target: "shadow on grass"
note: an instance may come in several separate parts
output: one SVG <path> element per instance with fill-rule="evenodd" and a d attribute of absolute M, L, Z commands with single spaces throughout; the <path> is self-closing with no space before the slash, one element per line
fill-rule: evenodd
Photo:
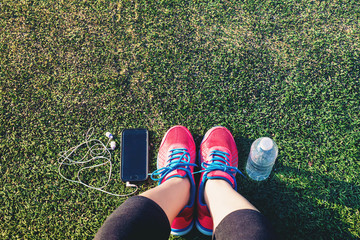
<path fill-rule="evenodd" d="M 239 188 L 238 191 L 242 194 L 260 210 L 271 222 L 277 234 L 280 239 L 357 239 L 349 230 L 356 231 L 356 218 L 351 220 L 351 215 L 358 211 L 360 205 L 359 198 L 360 187 L 353 184 L 335 180 L 324 175 L 317 175 L 311 172 L 283 166 L 276 166 L 277 177 L 272 173 L 270 179 L 263 182 L 255 182 L 248 179 L 238 178 L 238 184 Z M 277 176 L 281 175 L 286 177 L 282 180 Z M 347 222 L 344 221 L 344 215 L 348 216 Z M 349 223 L 349 221 L 355 221 L 354 223 Z M 291 237 L 287 234 L 291 232 Z"/>
<path fill-rule="evenodd" d="M 262 182 L 256 182 L 238 175 L 237 177 L 238 185 L 238 192 L 242 194 L 262 212 L 268 219 L 271 223 L 279 239 L 358 239 L 351 231 L 356 231 L 356 226 L 358 221 L 358 217 L 353 218 L 357 214 L 360 207 L 359 195 L 360 191 L 360 186 L 342 181 L 335 180 L 325 175 L 320 175 L 314 172 L 283 166 L 281 162 L 277 162 L 269 179 Z M 251 144 L 253 140 L 236 136 L 239 152 L 239 169 L 245 173 L 245 163 Z M 180 239 L 212 239 L 202 234 L 195 227 L 192 231 Z M 200 146 L 202 136 L 198 135 L 194 135 L 196 146 Z M 199 176 L 196 176 L 196 181 L 199 182 Z M 178 239 L 176 236 L 172 239 Z"/>
<path fill-rule="evenodd" d="M 319 170 L 310 171 L 289 167 L 282 165 L 281 161 L 278 161 L 275 166 L 270 178 L 262 182 L 255 182 L 248 178 L 244 178 L 237 174 L 238 192 L 244 196 L 262 212 L 271 223 L 279 239 L 357 239 L 356 227 L 359 219 L 358 214 L 360 206 L 360 186 L 343 181 L 336 180 L 323 174 L 318 174 Z M 254 139 L 250 139 L 242 137 L 235 137 L 239 153 L 239 169 L 246 175 L 245 166 L 250 147 Z M 201 234 L 194 225 L 193 230 L 187 235 L 180 237 L 173 236 L 169 239 L 211 239 L 211 237 Z M 193 134 L 198 153 L 203 135 Z M 198 173 L 195 177 L 196 182 L 199 182 L 200 175 Z"/>

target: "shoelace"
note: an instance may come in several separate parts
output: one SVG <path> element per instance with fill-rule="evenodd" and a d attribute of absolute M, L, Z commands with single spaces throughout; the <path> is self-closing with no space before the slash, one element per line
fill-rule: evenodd
<path fill-rule="evenodd" d="M 187 149 L 183 148 L 177 148 L 179 149 L 174 149 L 170 150 L 171 154 L 169 155 L 169 159 L 166 161 L 167 165 L 154 171 L 151 175 L 151 179 L 155 181 L 159 181 L 161 184 L 162 180 L 166 177 L 166 175 L 176 169 L 180 169 L 186 171 L 189 175 L 190 176 L 192 174 L 189 168 L 191 166 L 192 166 L 196 167 L 197 165 L 193 163 L 190 163 L 190 155 Z"/>
<path fill-rule="evenodd" d="M 231 176 L 233 176 L 232 174 L 240 173 L 242 176 L 246 178 L 244 175 L 238 168 L 230 166 L 230 162 L 229 158 L 230 154 L 219 150 L 213 150 L 209 155 L 213 157 L 212 158 L 209 163 L 204 161 L 201 165 L 204 169 L 194 173 L 199 173 L 204 172 L 209 173 L 212 171 L 218 170 L 223 171 L 227 173 Z"/>

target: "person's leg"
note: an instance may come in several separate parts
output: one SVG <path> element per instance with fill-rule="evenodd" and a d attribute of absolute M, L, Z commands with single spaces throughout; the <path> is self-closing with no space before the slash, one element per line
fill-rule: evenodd
<path fill-rule="evenodd" d="M 170 232 L 170 224 L 188 202 L 190 193 L 190 184 L 188 178 L 177 178 L 175 177 L 154 188 L 151 189 L 137 196 L 130 198 L 114 211 L 106 220 L 95 236 L 95 240 L 102 239 L 144 239 L 150 236 L 154 239 L 168 239 Z"/>
<path fill-rule="evenodd" d="M 254 240 L 272 239 L 273 235 L 269 225 L 264 216 L 246 199 L 235 190 L 231 186 L 228 182 L 218 179 L 214 179 L 212 180 L 207 180 L 205 187 L 204 194 L 205 201 L 210 211 L 213 221 L 214 239 L 231 239 Z"/>
<path fill-rule="evenodd" d="M 188 201 L 182 209 L 173 209 L 173 205 L 170 205 L 168 216 L 171 222 L 171 234 L 176 235 L 185 235 L 191 230 L 194 224 L 193 215 L 195 199 L 196 189 L 193 173 L 195 165 L 196 151 L 195 143 L 190 132 L 186 127 L 180 126 L 174 126 L 167 131 L 160 145 L 157 161 L 157 170 L 152 175 L 152 180 L 158 180 L 160 185 L 162 185 L 168 181 L 172 180 L 174 178 L 186 179 L 187 180 L 182 182 L 188 187 L 187 192 L 182 192 L 183 196 L 173 195 L 171 200 L 165 200 L 160 197 L 153 196 L 157 202 L 165 208 L 167 207 L 170 201 L 184 201 L 184 197 Z M 177 193 L 178 189 L 176 187 L 171 190 Z M 152 197 L 150 191 L 148 196 Z"/>
<path fill-rule="evenodd" d="M 174 177 L 176 178 L 172 178 L 160 185 L 141 194 L 140 195 L 148 198 L 152 200 L 158 204 L 164 211 L 167 216 L 170 224 L 175 218 L 188 202 L 190 197 L 190 183 L 188 178 L 178 178 Z"/>
<path fill-rule="evenodd" d="M 217 183 L 215 180 L 227 181 L 225 182 L 234 189 L 236 189 L 236 180 L 235 178 L 236 172 L 241 172 L 237 169 L 238 165 L 238 154 L 235 141 L 230 131 L 224 127 L 218 126 L 208 130 L 202 141 L 200 148 L 200 154 L 201 170 L 202 174 L 200 178 L 197 201 L 197 213 L 196 226 L 200 232 L 206 235 L 211 236 L 213 233 L 214 226 L 213 221 L 213 217 L 205 199 L 205 191 L 207 183 L 211 180 Z M 220 196 L 223 192 L 214 193 Z"/>
<path fill-rule="evenodd" d="M 215 229 L 224 217 L 233 212 L 237 210 L 245 209 L 249 209 L 253 210 L 258 211 L 252 204 L 231 187 L 229 183 L 223 180 L 219 179 L 215 179 L 211 180 L 207 180 L 205 186 L 204 195 L 205 201 L 209 209 L 212 216 L 213 222 L 213 229 Z"/>

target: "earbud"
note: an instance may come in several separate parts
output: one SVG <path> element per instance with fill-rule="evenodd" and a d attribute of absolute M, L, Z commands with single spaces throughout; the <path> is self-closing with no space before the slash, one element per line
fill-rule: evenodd
<path fill-rule="evenodd" d="M 115 141 L 111 141 L 110 144 L 110 148 L 113 150 L 115 150 L 116 146 L 116 142 Z"/>
<path fill-rule="evenodd" d="M 110 144 L 110 146 L 111 150 L 115 150 L 116 146 L 116 142 L 115 141 L 111 141 Z M 110 140 L 113 139 L 113 135 L 109 132 L 106 132 L 105 134 Z"/>
<path fill-rule="evenodd" d="M 113 139 L 113 135 L 109 132 L 106 132 L 105 134 L 109 139 Z"/>

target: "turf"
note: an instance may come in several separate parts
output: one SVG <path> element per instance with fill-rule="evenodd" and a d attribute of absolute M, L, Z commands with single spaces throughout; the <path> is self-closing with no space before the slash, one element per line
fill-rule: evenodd
<path fill-rule="evenodd" d="M 180 1 L 107 1 L 55 1 L 51 0 L 17 1 L 4 0 L 0 4 L 0 206 L 0 239 L 91 239 L 108 215 L 126 199 L 109 196 L 63 180 L 57 173 L 59 153 L 81 142 L 90 126 L 95 128 L 94 136 L 105 141 L 104 132 L 111 131 L 118 143 L 123 128 L 144 127 L 150 130 L 150 172 L 156 169 L 156 154 L 162 137 L 168 128 L 177 124 L 187 126 L 192 133 L 198 146 L 205 132 L 215 125 L 224 125 L 232 131 L 239 149 L 239 169 L 243 171 L 252 141 L 263 136 L 273 137 L 279 147 L 279 155 L 273 172 L 268 180 L 258 183 L 238 177 L 238 191 L 258 207 L 271 222 L 280 239 L 360 239 L 360 233 L 360 149 L 360 103 L 360 26 L 360 3 L 355 0 L 337 0 L 315 1 L 308 0 Z M 115 173 L 107 190 L 117 192 L 125 191 L 118 174 L 120 153 L 118 148 L 113 154 Z M 200 233 L 194 229 L 189 235 L 178 239 L 204 239 Z M 141 185 L 140 192 L 157 185 L 149 180 Z M 98 175 L 88 172 L 85 181 L 102 180 Z"/>

